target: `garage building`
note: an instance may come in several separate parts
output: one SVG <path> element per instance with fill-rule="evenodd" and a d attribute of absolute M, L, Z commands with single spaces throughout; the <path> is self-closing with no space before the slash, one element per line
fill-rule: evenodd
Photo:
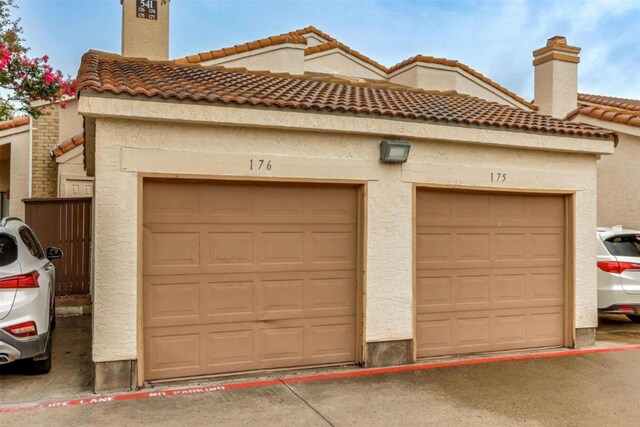
<path fill-rule="evenodd" d="M 371 366 L 411 363 L 422 358 L 506 350 L 587 345 L 594 342 L 596 321 L 595 250 L 597 158 L 614 152 L 615 134 L 594 127 L 566 122 L 536 113 L 516 97 L 502 103 L 447 91 L 432 91 L 382 80 L 274 73 L 166 60 L 168 5 L 160 7 L 157 21 L 127 19 L 127 7 L 135 3 L 124 0 L 124 56 L 93 51 L 84 55 L 79 74 L 79 109 L 85 120 L 85 161 L 89 176 L 95 176 L 93 353 L 97 390 L 132 388 L 147 382 L 295 367 L 352 364 Z M 381 141 L 410 143 L 409 157 L 403 164 L 381 161 Z M 160 35 L 157 45 L 134 36 L 146 24 Z M 146 49 L 152 59 L 131 59 L 133 48 Z M 289 35 L 296 51 L 302 35 Z"/>

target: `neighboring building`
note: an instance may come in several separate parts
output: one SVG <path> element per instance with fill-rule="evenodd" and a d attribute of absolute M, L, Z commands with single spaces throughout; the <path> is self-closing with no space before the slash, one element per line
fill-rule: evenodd
<path fill-rule="evenodd" d="M 0 197 L 3 210 L 1 215 L 25 218 L 24 198 L 88 197 L 92 196 L 92 186 L 93 178 L 88 178 L 84 170 L 82 154 L 84 141 L 82 116 L 78 114 L 78 102 L 76 98 L 65 100 L 66 108 L 62 109 L 59 104 L 51 105 L 42 105 L 45 113 L 37 119 L 32 121 L 27 117 L 18 118 L 0 123 Z"/>
<path fill-rule="evenodd" d="M 626 99 L 596 95 L 578 94 L 578 108 L 569 113 L 567 119 L 577 122 L 590 124 L 615 131 L 619 136 L 619 143 L 614 156 L 608 156 L 601 158 L 598 162 L 598 226 L 605 226 L 622 225 L 626 228 L 633 229 L 640 229 L 640 209 L 637 204 L 640 199 L 640 188 L 637 184 L 640 180 L 640 168 L 638 164 L 640 157 L 640 100 Z"/>
<path fill-rule="evenodd" d="M 160 5 L 154 20 L 138 18 L 134 0 L 123 0 L 123 56 L 93 51 L 84 54 L 78 76 L 79 111 L 85 118 L 85 163 L 89 176 L 95 176 L 93 354 L 96 390 L 132 388 L 149 381 L 278 368 L 351 363 L 378 366 L 411 362 L 424 357 L 555 346 L 593 345 L 596 325 L 595 247 L 597 158 L 614 153 L 615 133 L 592 126 L 571 123 L 535 113 L 536 107 L 459 62 L 420 56 L 387 69 L 314 28 L 168 62 L 169 5 Z M 543 72 L 562 69 L 567 56 L 578 56 L 554 42 L 536 56 Z M 382 140 L 410 142 L 408 161 L 394 164 L 380 161 Z"/>

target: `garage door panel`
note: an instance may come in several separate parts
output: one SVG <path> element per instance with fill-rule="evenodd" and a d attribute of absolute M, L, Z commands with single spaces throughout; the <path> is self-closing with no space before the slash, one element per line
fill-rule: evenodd
<path fill-rule="evenodd" d="M 238 370 L 245 370 L 253 367 L 256 356 L 255 341 L 255 331 L 251 329 L 240 330 L 212 332 L 207 333 L 207 351 L 206 366 L 210 368 L 215 368 L 214 371 L 218 369 L 227 370 L 232 366 Z"/>
<path fill-rule="evenodd" d="M 143 293 L 145 300 L 144 305 L 150 308 L 145 313 L 145 324 L 155 325 L 165 322 L 166 324 L 183 323 L 190 323 L 196 321 L 200 318 L 200 306 L 199 283 L 190 281 L 184 282 L 184 278 L 180 277 L 175 277 L 168 283 L 145 283 Z"/>
<path fill-rule="evenodd" d="M 169 221 L 173 222 L 178 221 L 187 221 L 191 218 L 198 216 L 200 212 L 200 207 L 199 188 L 195 186 L 187 188 L 178 183 L 167 182 L 162 184 L 156 183 L 146 183 L 143 197 L 144 203 L 143 215 L 145 223 Z"/>
<path fill-rule="evenodd" d="M 200 334 L 192 332 L 186 333 L 179 331 L 167 331 L 167 333 L 156 335 L 146 336 L 144 345 L 146 350 L 150 356 L 146 358 L 145 370 L 149 379 L 162 377 L 164 372 L 177 372 L 183 376 L 194 375 L 201 365 Z"/>
<path fill-rule="evenodd" d="M 509 309 L 498 311 L 487 310 L 474 312 L 446 313 L 417 314 L 416 326 L 417 357 L 425 357 L 528 348 L 558 346 L 563 346 L 562 307 L 548 308 L 548 307 L 535 308 Z"/>
<path fill-rule="evenodd" d="M 564 204 L 563 197 L 419 190 L 416 202 L 416 338 L 419 357 L 558 345 L 563 345 L 565 288 L 564 277 Z"/>
<path fill-rule="evenodd" d="M 147 379 L 157 379 L 309 365 L 320 363 L 341 363 L 355 361 L 356 307 L 356 238 L 357 192 L 354 188 L 332 186 L 242 185 L 183 181 L 164 192 L 163 183 L 145 186 L 145 200 L 159 206 L 180 187 L 188 187 L 189 209 L 183 213 L 175 203 L 165 204 L 161 215 L 155 215 L 145 206 L 143 269 L 143 289 L 145 349 L 145 374 Z M 164 342 L 184 340 L 187 336 L 191 350 L 196 351 L 194 341 L 198 342 L 199 358 L 166 352 Z M 153 352 L 165 350 L 163 362 L 155 362 Z"/>

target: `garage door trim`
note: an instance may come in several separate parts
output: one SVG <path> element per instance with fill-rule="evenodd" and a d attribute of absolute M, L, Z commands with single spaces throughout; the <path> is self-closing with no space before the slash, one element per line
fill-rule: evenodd
<path fill-rule="evenodd" d="M 187 182 L 206 181 L 206 182 L 260 184 L 279 183 L 297 185 L 320 185 L 325 184 L 352 187 L 356 189 L 357 204 L 356 245 L 356 326 L 355 336 L 356 338 L 355 363 L 363 363 L 365 359 L 365 301 L 364 297 L 366 290 L 366 251 L 367 195 L 368 181 L 361 180 L 294 179 L 262 177 L 205 177 L 199 176 L 144 173 L 139 173 L 137 187 L 137 213 L 138 217 L 137 226 L 137 310 L 136 321 L 137 345 L 136 372 L 131 374 L 136 378 L 137 386 L 142 387 L 145 383 L 144 323 L 143 270 L 143 232 L 144 218 L 143 214 L 144 186 L 145 182 L 176 180 Z M 220 374 L 215 376 L 222 376 L 234 374 Z M 317 367 L 323 365 L 313 365 Z"/>
<path fill-rule="evenodd" d="M 417 300 L 417 197 L 419 190 L 437 190 L 455 192 L 477 192 L 491 194 L 550 195 L 563 196 L 565 217 L 564 222 L 564 236 L 565 240 L 564 251 L 564 289 L 565 293 L 564 310 L 564 347 L 574 348 L 575 336 L 575 280 L 574 269 L 575 261 L 574 257 L 575 249 L 575 190 L 520 188 L 501 188 L 481 186 L 458 186 L 423 183 L 414 183 L 412 195 L 412 312 L 413 338 L 413 361 L 418 361 L 417 328 L 418 305 Z"/>

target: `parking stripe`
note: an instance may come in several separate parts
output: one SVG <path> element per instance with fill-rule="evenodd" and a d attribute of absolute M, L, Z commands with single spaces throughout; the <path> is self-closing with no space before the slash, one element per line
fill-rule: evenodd
<path fill-rule="evenodd" d="M 418 371 L 450 367 L 465 366 L 499 362 L 554 358 L 601 353 L 605 353 L 634 350 L 640 350 L 640 345 L 631 345 L 627 346 L 579 349 L 572 349 L 539 353 L 493 356 L 459 360 L 454 360 L 379 368 L 357 369 L 348 371 L 255 381 L 241 382 L 209 386 L 134 392 L 121 394 L 98 396 L 91 396 L 67 400 L 42 403 L 9 405 L 0 406 L 0 414 L 12 413 L 32 410 L 89 405 L 112 402 L 183 395 L 200 394 L 232 390 L 271 386 L 284 383 L 288 384 L 376 375 L 412 371 Z"/>

